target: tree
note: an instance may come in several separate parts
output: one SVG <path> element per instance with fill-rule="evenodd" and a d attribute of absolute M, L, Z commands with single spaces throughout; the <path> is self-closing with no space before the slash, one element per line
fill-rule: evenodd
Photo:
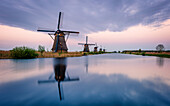
<path fill-rule="evenodd" d="M 38 47 L 38 51 L 41 52 L 41 56 L 44 51 L 45 51 L 45 47 L 40 45 Z"/>
<path fill-rule="evenodd" d="M 159 44 L 156 46 L 156 50 L 160 52 L 161 52 L 166 49 L 164 48 L 163 44 Z"/>

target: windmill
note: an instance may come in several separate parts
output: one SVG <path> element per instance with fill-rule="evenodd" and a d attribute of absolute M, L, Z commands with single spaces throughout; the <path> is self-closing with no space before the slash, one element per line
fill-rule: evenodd
<path fill-rule="evenodd" d="M 94 45 L 96 44 L 88 44 L 88 36 L 86 36 L 86 43 L 78 43 L 78 45 L 84 45 L 84 49 L 83 52 L 89 52 L 89 45 L 92 46 L 90 45 Z"/>
<path fill-rule="evenodd" d="M 106 50 L 104 46 L 103 52 L 106 52 Z"/>
<path fill-rule="evenodd" d="M 97 43 L 95 43 L 94 52 L 98 52 L 97 47 L 98 49 Z"/>
<path fill-rule="evenodd" d="M 58 21 L 57 30 L 47 30 L 39 29 L 36 31 L 45 32 L 54 32 L 52 33 L 54 34 L 48 33 L 50 36 L 54 41 L 52 49 L 53 52 L 63 52 L 61 51 L 66 52 L 67 52 L 68 49 L 66 44 L 65 35 L 69 35 L 67 37 L 68 39 L 68 37 L 71 33 L 78 34 L 79 34 L 79 32 L 73 31 L 68 31 L 60 30 L 61 22 L 62 13 L 60 12 L 59 11 L 59 16 Z M 54 35 L 54 40 L 53 37 L 51 35 Z"/>
<path fill-rule="evenodd" d="M 40 80 L 39 79 L 38 84 L 53 83 L 58 82 L 58 88 L 60 100 L 63 100 L 64 99 L 63 95 L 64 96 L 61 91 L 63 89 L 61 89 L 62 87 L 61 82 L 72 81 L 78 81 L 79 79 L 78 77 L 72 78 L 70 78 L 68 72 L 66 77 L 66 74 L 65 76 L 66 70 L 66 58 L 54 58 L 54 69 L 55 77 L 54 74 L 52 74 L 50 75 L 48 80 Z"/>
<path fill-rule="evenodd" d="M 99 51 L 102 52 L 102 45 L 100 45 L 100 47 Z"/>

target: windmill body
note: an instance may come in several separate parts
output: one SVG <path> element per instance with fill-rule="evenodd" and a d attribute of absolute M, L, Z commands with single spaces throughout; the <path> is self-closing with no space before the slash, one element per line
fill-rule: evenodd
<path fill-rule="evenodd" d="M 84 50 L 82 51 L 86 52 L 89 52 L 89 48 L 88 44 L 84 44 Z"/>
<path fill-rule="evenodd" d="M 96 49 L 99 47 L 94 47 L 94 52 L 95 52 L 99 51 Z"/>
<path fill-rule="evenodd" d="M 102 48 L 100 48 L 99 51 L 102 52 Z"/>
<path fill-rule="evenodd" d="M 98 52 L 97 48 L 98 50 L 97 42 L 96 45 L 94 48 L 94 52 Z"/>
<path fill-rule="evenodd" d="M 89 46 L 94 45 L 96 44 L 88 44 L 88 36 L 86 36 L 86 43 L 78 43 L 78 45 L 84 45 L 84 49 L 83 52 L 90 52 L 89 47 Z"/>
<path fill-rule="evenodd" d="M 47 32 L 52 32 L 52 34 L 50 33 L 48 33 L 50 36 L 54 41 L 52 49 L 53 52 L 67 52 L 68 49 L 66 44 L 65 35 L 69 35 L 68 36 L 72 33 L 77 34 L 79 34 L 79 32 L 73 31 L 66 31 L 60 30 L 61 22 L 61 16 L 62 18 L 61 14 L 62 15 L 60 11 L 59 13 L 58 24 L 56 32 L 55 30 L 44 30 L 40 29 L 36 31 Z M 51 35 L 54 35 L 54 40 L 53 37 Z"/>
<path fill-rule="evenodd" d="M 61 34 L 56 34 L 55 37 L 52 49 L 53 52 L 67 52 L 68 49 L 66 44 L 65 37 L 63 33 L 59 33 Z"/>

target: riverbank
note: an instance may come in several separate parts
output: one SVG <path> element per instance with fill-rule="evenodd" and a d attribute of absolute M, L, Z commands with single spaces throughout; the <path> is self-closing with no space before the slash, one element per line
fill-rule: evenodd
<path fill-rule="evenodd" d="M 108 53 L 112 53 L 110 52 L 95 52 L 97 53 L 91 52 L 88 53 L 84 52 L 74 52 L 60 53 L 47 52 L 43 52 L 42 55 L 40 52 L 36 52 L 38 55 L 39 56 L 35 58 L 51 58 L 66 57 L 78 57 L 86 55 L 92 55 L 99 54 Z M 0 59 L 13 59 L 12 55 L 11 57 L 11 52 L 9 51 L 0 51 Z"/>
<path fill-rule="evenodd" d="M 138 55 L 147 56 L 155 56 L 159 57 L 170 58 L 170 52 L 123 52 L 121 53 L 128 54 Z"/>

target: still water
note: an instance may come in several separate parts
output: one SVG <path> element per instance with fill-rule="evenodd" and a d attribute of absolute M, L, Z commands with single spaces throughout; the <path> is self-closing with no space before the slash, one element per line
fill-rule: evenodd
<path fill-rule="evenodd" d="M 59 58 L 51 58 L 29 59 L 0 59 L 0 106 L 9 105 L 74 105 L 146 105 L 170 105 L 170 59 L 166 58 L 153 57 L 132 55 L 124 54 L 104 54 L 100 55 L 96 55 L 79 57 Z"/>

